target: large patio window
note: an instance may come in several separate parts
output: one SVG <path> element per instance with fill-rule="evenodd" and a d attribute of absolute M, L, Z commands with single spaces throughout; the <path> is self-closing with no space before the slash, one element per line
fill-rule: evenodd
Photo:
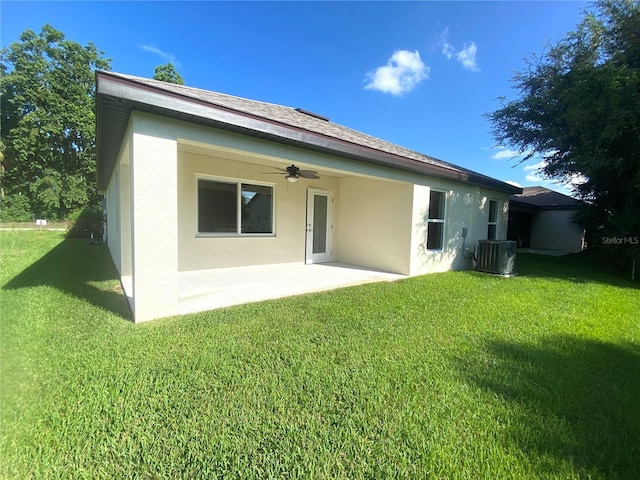
<path fill-rule="evenodd" d="M 427 223 L 427 250 L 438 251 L 443 250 L 444 242 L 445 220 L 445 214 L 446 192 L 431 190 L 430 195 L 430 199 Z"/>
<path fill-rule="evenodd" d="M 251 234 L 273 234 L 273 187 L 240 182 L 203 179 L 198 179 L 198 210 L 197 214 L 198 234 L 242 235 Z"/>

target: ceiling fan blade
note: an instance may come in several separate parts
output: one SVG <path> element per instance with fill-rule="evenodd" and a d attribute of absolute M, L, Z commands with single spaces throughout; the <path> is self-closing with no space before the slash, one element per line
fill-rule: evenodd
<path fill-rule="evenodd" d="M 300 170 L 298 173 L 299 176 L 303 178 L 312 179 L 320 179 L 320 177 L 318 176 L 316 171 L 306 170 Z"/>
<path fill-rule="evenodd" d="M 275 167 L 272 168 L 278 172 L 263 172 L 263 174 L 276 174 L 280 175 L 283 174 L 287 174 L 289 173 L 287 170 Z"/>
<path fill-rule="evenodd" d="M 288 177 L 293 177 L 311 179 L 320 179 L 316 171 L 308 170 L 301 170 L 293 164 L 285 169 L 274 167 L 273 168 L 279 172 L 263 172 L 263 174 L 270 175 L 281 175 L 283 174 Z"/>

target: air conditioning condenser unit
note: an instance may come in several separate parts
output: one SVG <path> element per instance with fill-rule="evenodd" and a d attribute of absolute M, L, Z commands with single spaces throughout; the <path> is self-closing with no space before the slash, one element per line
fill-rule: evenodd
<path fill-rule="evenodd" d="M 513 241 L 483 240 L 479 240 L 476 256 L 476 270 L 478 271 L 502 275 L 510 275 L 514 274 L 517 242 Z"/>

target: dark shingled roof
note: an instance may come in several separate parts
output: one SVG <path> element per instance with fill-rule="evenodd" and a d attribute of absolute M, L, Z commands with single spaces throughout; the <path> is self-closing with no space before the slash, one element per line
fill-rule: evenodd
<path fill-rule="evenodd" d="M 563 209 L 567 210 L 572 209 L 576 209 L 581 206 L 582 202 L 574 198 L 549 189 L 541 186 L 524 187 L 522 193 L 510 195 L 510 200 L 515 203 L 540 209 Z"/>
<path fill-rule="evenodd" d="M 492 178 L 332 122 L 325 118 L 300 109 L 139 77 L 111 72 L 99 71 L 97 75 L 97 127 L 99 168 L 98 173 L 98 187 L 104 189 L 117 152 L 129 115 L 134 109 L 213 126 L 280 142 L 367 162 L 385 165 L 434 176 L 484 186 L 511 193 L 520 192 L 518 188 Z"/>

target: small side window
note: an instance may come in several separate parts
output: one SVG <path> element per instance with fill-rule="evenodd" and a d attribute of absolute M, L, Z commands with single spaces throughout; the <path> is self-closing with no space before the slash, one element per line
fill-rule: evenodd
<path fill-rule="evenodd" d="M 427 224 L 427 250 L 439 251 L 443 250 L 444 244 L 445 220 L 445 210 L 446 196 L 445 192 L 431 190 Z"/>
<path fill-rule="evenodd" d="M 490 200 L 489 205 L 488 228 L 487 239 L 492 240 L 497 240 L 498 215 L 498 201 L 494 200 Z"/>

